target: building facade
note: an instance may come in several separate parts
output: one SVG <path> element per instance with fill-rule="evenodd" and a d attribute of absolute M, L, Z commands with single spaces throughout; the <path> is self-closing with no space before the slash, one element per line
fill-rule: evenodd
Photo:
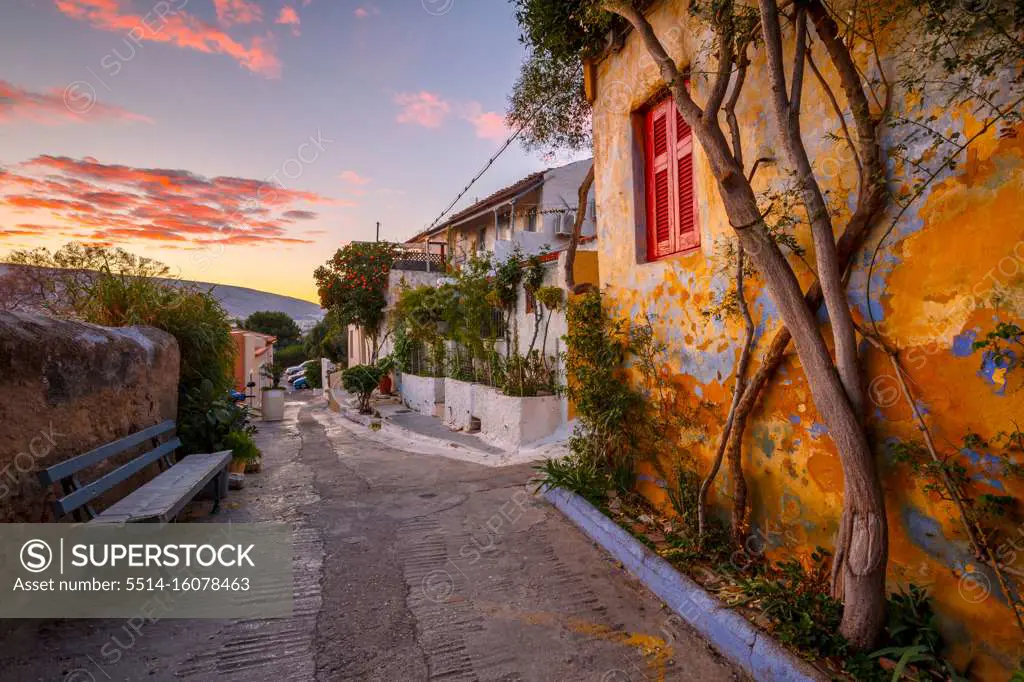
<path fill-rule="evenodd" d="M 247 330 L 235 330 L 231 332 L 236 348 L 234 373 L 235 389 L 248 396 L 250 405 L 258 409 L 262 407 L 262 388 L 270 386 L 272 382 L 264 370 L 272 366 L 274 361 L 274 346 L 277 340 L 274 336 Z"/>
<path fill-rule="evenodd" d="M 1020 376 L 971 347 L 1001 322 L 1024 323 L 1024 129 L 993 129 L 981 136 L 957 166 L 940 177 L 905 211 L 889 210 L 858 255 L 849 278 L 849 297 L 858 325 L 873 325 L 898 350 L 911 379 L 917 404 L 943 451 L 962 463 L 973 481 L 993 495 L 1021 495 L 1024 486 L 994 473 L 994 447 L 964 447 L 964 435 L 977 432 L 987 441 L 1021 421 Z M 740 321 L 705 315 L 719 303 L 732 282 L 721 249 L 735 239 L 705 154 L 667 96 L 659 70 L 637 35 L 631 32 L 588 73 L 594 109 L 595 186 L 600 282 L 612 313 L 639 323 L 649 315 L 659 341 L 666 343 L 662 374 L 684 403 L 714 405 L 702 415 L 703 432 L 680 446 L 708 471 L 728 408 L 743 336 Z M 913 582 L 930 588 L 956 663 L 972 662 L 979 679 L 1003 679 L 1021 656 L 1020 633 L 994 576 L 975 561 L 954 508 L 924 491 L 922 481 L 887 455 L 889 443 L 920 440 L 918 425 L 885 354 L 864 343 L 865 385 L 871 401 L 868 428 L 878 457 L 886 498 L 890 540 L 889 589 Z M 806 556 L 818 546 L 833 547 L 842 503 L 843 474 L 834 446 L 817 412 L 798 358 L 791 348 L 783 366 L 766 388 L 746 428 L 742 452 L 754 527 L 770 557 Z M 851 213 L 844 200 L 856 189 L 856 169 L 842 142 L 836 140 L 837 125 L 825 90 L 810 75 L 804 85 L 803 138 L 841 218 Z M 785 183 L 785 156 L 776 141 L 770 91 L 763 55 L 755 52 L 736 114 L 748 158 L 780 157 L 756 175 L 755 191 L 769 191 Z M 672 57 L 683 70 L 699 59 L 711 36 L 690 14 L 686 0 L 652 2 L 647 17 Z M 756 324 L 755 368 L 781 321 L 777 308 L 755 274 L 744 291 Z M 933 110 L 936 122 L 953 139 L 968 139 L 983 125 L 976 112 L 942 106 L 939 100 L 896 104 Z M 667 482 L 654 467 L 644 466 L 639 487 L 645 496 L 668 511 Z M 721 472 L 711 498 L 719 513 L 727 514 L 731 487 L 727 470 Z M 1002 548 L 1008 569 L 1024 576 L 1024 558 L 1013 548 Z M 792 259 L 804 290 L 811 286 L 813 264 Z M 694 78 L 689 86 L 699 104 L 709 99 L 708 79 Z M 892 150 L 906 133 L 887 126 L 883 146 Z M 793 236 L 813 257 L 807 228 L 797 225 Z M 828 60 L 818 42 L 812 49 L 823 64 Z M 832 92 L 843 92 L 832 78 Z"/>
<path fill-rule="evenodd" d="M 452 263 L 458 265 L 465 262 L 474 254 L 488 252 L 498 261 L 506 260 L 517 248 L 524 255 L 538 254 L 545 250 L 553 252 L 564 250 L 570 241 L 577 210 L 579 188 L 591 167 L 590 159 L 532 174 L 460 211 L 440 225 L 422 232 L 409 239 L 406 244 L 445 243 Z M 595 228 L 594 196 L 592 188 L 587 201 L 586 215 L 581 231 L 581 250 L 591 249 Z"/>

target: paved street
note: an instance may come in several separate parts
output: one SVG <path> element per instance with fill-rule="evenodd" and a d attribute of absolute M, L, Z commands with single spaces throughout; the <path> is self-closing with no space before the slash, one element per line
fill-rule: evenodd
<path fill-rule="evenodd" d="M 258 439 L 265 454 L 263 475 L 248 477 L 246 490 L 231 493 L 226 510 L 213 521 L 283 520 L 295 524 L 296 610 L 290 620 L 208 621 L 160 621 L 131 628 L 125 621 L 8 621 L 0 624 L 3 640 L 0 656 L 0 679 L 87 682 L 94 680 L 476 680 L 700 680 L 704 682 L 741 679 L 734 670 L 686 628 L 557 512 L 532 494 L 530 465 L 494 469 L 471 463 L 388 448 L 361 438 L 317 399 L 290 401 L 284 423 L 261 426 Z"/>

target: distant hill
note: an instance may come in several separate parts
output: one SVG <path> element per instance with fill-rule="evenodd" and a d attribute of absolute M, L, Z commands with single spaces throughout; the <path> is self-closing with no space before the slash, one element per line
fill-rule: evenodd
<path fill-rule="evenodd" d="M 257 311 L 277 311 L 286 313 L 295 320 L 299 327 L 305 331 L 324 318 L 325 311 L 313 303 L 292 297 L 237 286 L 199 282 L 192 282 L 181 280 L 181 284 L 194 284 L 204 289 L 210 289 L 215 297 L 220 301 L 231 317 L 242 319 Z M 0 263 L 0 277 L 7 273 L 13 266 Z M 179 280 L 166 280 L 174 285 Z"/>
<path fill-rule="evenodd" d="M 204 289 L 211 288 L 213 295 L 217 298 L 232 317 L 242 320 L 255 312 L 264 311 L 284 312 L 296 321 L 301 330 L 306 331 L 325 317 L 325 311 L 316 304 L 292 297 L 237 286 L 199 282 L 186 282 L 182 283 L 192 283 Z"/>

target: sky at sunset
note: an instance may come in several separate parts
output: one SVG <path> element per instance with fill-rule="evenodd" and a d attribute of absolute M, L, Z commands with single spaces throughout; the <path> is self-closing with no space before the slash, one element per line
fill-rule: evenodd
<path fill-rule="evenodd" d="M 0 28 L 0 258 L 13 249 L 60 245 L 71 240 L 114 245 L 163 261 L 184 278 L 245 286 L 316 300 L 311 271 L 343 243 L 374 238 L 375 222 L 382 221 L 382 238 L 403 240 L 431 222 L 509 135 L 502 120 L 506 99 L 523 56 L 512 8 L 503 0 L 2 0 Z M 477 198 L 553 163 L 514 145 L 468 195 Z"/>

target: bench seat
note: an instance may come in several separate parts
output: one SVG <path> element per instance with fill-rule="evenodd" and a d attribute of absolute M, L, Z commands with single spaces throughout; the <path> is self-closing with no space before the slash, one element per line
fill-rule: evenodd
<path fill-rule="evenodd" d="M 91 522 L 113 524 L 147 522 L 168 522 L 174 519 L 184 506 L 226 469 L 232 458 L 231 450 L 209 454 L 196 454 L 185 457 L 177 463 L 96 516 Z M 217 484 L 226 483 L 226 476 L 221 476 Z"/>

